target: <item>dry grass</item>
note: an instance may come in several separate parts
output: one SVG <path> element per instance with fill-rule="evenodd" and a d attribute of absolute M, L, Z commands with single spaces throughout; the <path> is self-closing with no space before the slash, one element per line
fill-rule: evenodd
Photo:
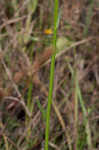
<path fill-rule="evenodd" d="M 31 4 L 29 0 L 18 1 L 16 0 L 1 0 L 0 5 L 1 10 L 0 17 L 0 140 L 0 150 L 40 150 L 44 148 L 45 136 L 45 118 L 49 85 L 49 81 L 50 59 L 53 53 L 52 42 L 52 34 L 44 32 L 47 29 L 53 30 L 53 11 L 54 5 L 52 0 L 48 1 L 44 0 Z M 99 146 L 99 91 L 99 64 L 99 24 L 98 26 L 99 18 L 98 0 L 95 0 L 92 8 L 92 3 L 85 1 L 79 1 L 75 0 L 75 2 L 62 0 L 59 6 L 60 7 L 59 12 L 60 17 L 59 21 L 58 38 L 63 38 L 67 40 L 66 46 L 61 47 L 64 42 L 57 44 L 61 46 L 56 55 L 55 74 L 54 85 L 50 127 L 49 148 L 51 150 L 66 150 L 71 149 L 75 150 L 78 148 L 79 150 L 96 149 L 98 150 Z M 78 92 L 76 81 L 79 83 L 79 88 Z M 91 15 L 89 15 L 88 11 L 90 9 Z M 81 101 L 85 103 L 82 107 Z M 81 98 L 79 95 L 79 90 L 81 93 Z M 88 23 L 88 18 L 90 19 Z"/>

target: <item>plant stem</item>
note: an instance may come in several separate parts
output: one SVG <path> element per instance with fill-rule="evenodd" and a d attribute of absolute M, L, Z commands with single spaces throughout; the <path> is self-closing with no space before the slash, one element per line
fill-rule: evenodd
<path fill-rule="evenodd" d="M 56 39 L 57 27 L 58 13 L 58 0 L 55 0 L 54 2 L 55 6 L 54 11 L 54 26 L 53 41 L 54 53 L 53 53 L 51 61 L 50 73 L 50 77 L 49 90 L 48 101 L 47 110 L 46 119 L 46 123 L 45 138 L 45 150 L 48 150 L 48 145 L 49 137 L 49 133 L 50 119 L 51 106 L 52 102 L 53 87 L 54 77 L 55 63 L 56 49 Z"/>

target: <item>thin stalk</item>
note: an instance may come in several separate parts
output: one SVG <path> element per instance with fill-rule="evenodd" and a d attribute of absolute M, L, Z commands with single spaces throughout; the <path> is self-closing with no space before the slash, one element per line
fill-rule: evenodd
<path fill-rule="evenodd" d="M 93 13 L 94 2 L 96 2 L 94 0 L 90 0 L 90 4 L 88 9 L 88 13 L 86 19 L 86 25 L 84 29 L 84 34 L 83 32 L 84 36 L 87 36 L 90 24 L 91 24 Z"/>
<path fill-rule="evenodd" d="M 31 81 L 30 86 L 28 92 L 27 105 L 28 108 L 31 113 L 33 112 L 33 105 L 34 107 L 32 100 L 32 93 L 33 85 Z M 31 132 L 31 128 L 28 128 L 27 133 L 26 139 L 29 143 L 29 140 Z M 27 127 L 30 122 L 31 118 L 28 117 L 26 113 L 26 125 Z"/>
<path fill-rule="evenodd" d="M 88 150 L 94 149 L 93 148 L 91 135 L 90 127 L 87 115 L 87 111 L 85 107 L 84 103 L 81 92 L 79 85 L 79 83 L 77 83 L 77 87 L 79 100 L 83 113 L 84 119 L 85 123 L 84 121 L 85 125 L 85 126 L 87 137 Z"/>
<path fill-rule="evenodd" d="M 45 137 L 45 150 L 48 150 L 48 145 L 49 137 L 49 133 L 50 119 L 51 106 L 52 102 L 53 87 L 54 80 L 54 76 L 55 64 L 56 48 L 56 41 L 57 27 L 58 13 L 58 0 L 55 0 L 54 3 L 55 8 L 54 9 L 54 25 L 53 38 L 53 42 L 54 52 L 52 56 L 51 62 L 50 73 L 50 78 L 49 89 L 48 100 L 47 111 L 46 118 L 46 122 Z"/>
<path fill-rule="evenodd" d="M 75 139 L 75 149 L 78 150 L 77 144 L 78 142 L 78 101 L 77 88 L 77 72 L 75 72 L 75 82 L 74 80 L 75 84 L 75 115 L 74 113 L 75 117 L 75 136 L 76 134 Z"/>

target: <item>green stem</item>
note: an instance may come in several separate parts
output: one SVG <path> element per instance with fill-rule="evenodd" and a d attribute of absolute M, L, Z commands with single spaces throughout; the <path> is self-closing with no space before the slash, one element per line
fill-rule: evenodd
<path fill-rule="evenodd" d="M 49 133 L 50 119 L 51 106 L 52 102 L 53 87 L 54 77 L 55 63 L 56 49 L 56 39 L 57 27 L 58 13 L 58 0 L 55 0 L 54 2 L 55 6 L 54 11 L 54 26 L 53 41 L 54 53 L 53 53 L 51 61 L 50 73 L 50 77 L 49 90 L 48 101 L 47 110 L 46 119 L 46 123 L 45 138 L 45 150 L 48 150 L 48 145 L 49 137 Z"/>

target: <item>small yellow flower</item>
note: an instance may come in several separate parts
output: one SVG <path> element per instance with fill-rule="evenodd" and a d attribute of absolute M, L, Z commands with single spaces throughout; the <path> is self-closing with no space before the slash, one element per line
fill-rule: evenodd
<path fill-rule="evenodd" d="M 44 32 L 45 34 L 49 35 L 53 33 L 52 30 L 53 29 L 45 29 Z"/>

